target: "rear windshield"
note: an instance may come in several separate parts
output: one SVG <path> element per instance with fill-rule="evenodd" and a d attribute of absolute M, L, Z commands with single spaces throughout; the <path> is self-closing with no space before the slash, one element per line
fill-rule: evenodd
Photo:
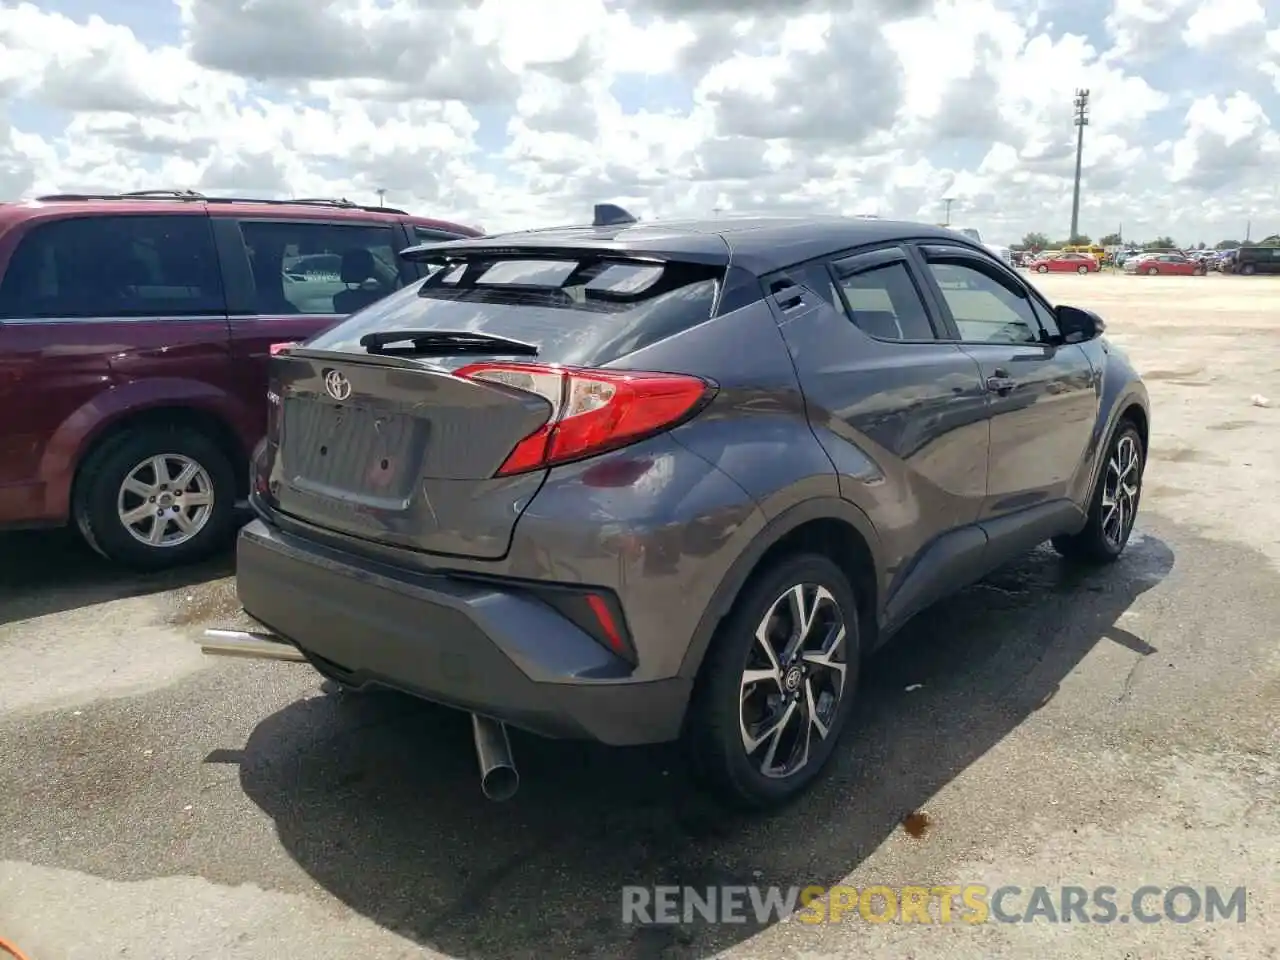
<path fill-rule="evenodd" d="M 719 267 L 673 262 L 660 263 L 614 259 L 524 258 L 509 256 L 453 262 L 433 267 L 427 278 L 372 304 L 309 341 L 309 348 L 364 353 L 360 340 L 365 334 L 404 331 L 434 330 L 484 333 L 536 344 L 539 362 L 592 366 L 605 364 L 709 320 L 723 272 Z"/>

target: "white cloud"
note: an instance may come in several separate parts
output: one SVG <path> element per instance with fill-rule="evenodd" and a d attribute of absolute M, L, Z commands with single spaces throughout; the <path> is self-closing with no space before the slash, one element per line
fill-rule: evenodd
<path fill-rule="evenodd" d="M 1198 5 L 1188 18 L 1183 37 L 1188 46 L 1205 47 L 1240 33 L 1264 29 L 1266 24 L 1266 12 L 1260 0 L 1230 0 L 1226 2 Z"/>
<path fill-rule="evenodd" d="M 0 197 L 87 189 L 194 188 L 214 192 L 343 196 L 371 200 L 384 187 L 390 204 L 499 229 L 579 219 L 598 200 L 622 201 L 644 216 L 707 214 L 717 209 L 868 213 L 936 221 L 944 195 L 955 198 L 953 216 L 1007 241 L 1031 230 L 1066 233 L 1076 143 L 1070 104 L 1077 86 L 1091 90 L 1081 227 L 1096 236 L 1113 228 L 1210 241 L 1240 232 L 1241 213 L 1259 219 L 1280 205 L 1275 176 L 1280 108 L 1280 10 L 1267 0 L 1113 0 L 1103 18 L 1066 0 L 548 0 L 482 0 L 464 7 L 451 0 L 100 0 L 93 18 L 74 20 L 27 1 L 0 8 Z M 158 34 L 141 36 L 127 25 L 153 22 Z"/>

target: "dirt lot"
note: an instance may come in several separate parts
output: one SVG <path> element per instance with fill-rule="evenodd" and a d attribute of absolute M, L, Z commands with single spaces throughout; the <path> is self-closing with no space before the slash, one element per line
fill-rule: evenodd
<path fill-rule="evenodd" d="M 0 932 L 40 960 L 186 960 L 604 957 L 940 957 L 1275 958 L 1280 938 L 1280 770 L 1276 708 L 1280 701 L 1280 501 L 1280 280 L 1140 277 L 1043 277 L 1050 298 L 1098 309 L 1148 378 L 1155 408 L 1150 469 L 1136 541 L 1116 568 L 1081 576 L 1041 550 L 925 616 L 869 670 L 858 722 L 828 780 L 796 810 L 771 820 L 729 819 L 709 809 L 679 780 L 667 751 L 608 751 L 515 738 L 526 786 L 500 809 L 480 800 L 465 719 L 395 697 L 323 697 L 314 673 L 297 665 L 202 661 L 190 638 L 236 611 L 227 561 L 176 576 L 133 581 L 105 570 L 70 539 L 31 535 L 0 537 Z M 873 925 L 855 917 L 830 925 L 622 927 L 622 884 L 834 884 L 1112 885 L 1121 904 L 1140 885 L 1249 887 L 1246 923 Z M 898 825 L 908 812 L 922 811 L 931 826 L 916 838 Z"/>

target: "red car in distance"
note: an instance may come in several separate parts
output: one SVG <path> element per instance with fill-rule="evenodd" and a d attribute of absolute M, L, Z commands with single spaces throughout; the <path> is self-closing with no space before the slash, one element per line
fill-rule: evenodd
<path fill-rule="evenodd" d="M 1039 273 L 1062 272 L 1070 272 L 1082 274 L 1101 271 L 1101 266 L 1098 260 L 1090 254 L 1082 253 L 1058 253 L 1042 255 L 1032 260 L 1028 265 L 1029 269 Z"/>
<path fill-rule="evenodd" d="M 1124 269 L 1125 273 L 1142 274 L 1154 276 L 1161 275 L 1199 276 L 1207 274 L 1207 266 L 1203 261 L 1175 253 L 1161 253 L 1138 258 L 1126 262 Z"/>

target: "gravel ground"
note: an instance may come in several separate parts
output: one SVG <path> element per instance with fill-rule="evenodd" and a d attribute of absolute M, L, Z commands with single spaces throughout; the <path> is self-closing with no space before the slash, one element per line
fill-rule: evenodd
<path fill-rule="evenodd" d="M 685 786 L 669 750 L 614 751 L 514 737 L 524 783 L 518 798 L 499 808 L 480 799 L 465 717 L 393 696 L 326 696 L 306 666 L 202 659 L 191 639 L 237 615 L 229 558 L 200 569 L 144 580 L 109 571 L 68 536 L 0 536 L 0 933 L 39 960 L 323 960 L 343 958 L 727 957 L 1170 958 L 1275 958 L 1280 937 L 1280 764 L 1277 760 L 1280 596 L 1280 281 L 1261 278 L 1142 278 L 1103 275 L 1038 279 L 1051 298 L 1098 309 L 1148 378 L 1155 410 L 1148 482 L 1135 543 L 1114 569 L 1081 575 L 1041 549 L 922 617 L 868 671 L 858 722 L 825 782 L 795 810 L 764 821 L 719 815 Z M 1248 887 L 1246 923 L 920 925 L 870 922 L 623 926 L 620 887 L 629 884 L 847 884 L 1115 886 L 1122 909 L 1138 886 Z"/>

